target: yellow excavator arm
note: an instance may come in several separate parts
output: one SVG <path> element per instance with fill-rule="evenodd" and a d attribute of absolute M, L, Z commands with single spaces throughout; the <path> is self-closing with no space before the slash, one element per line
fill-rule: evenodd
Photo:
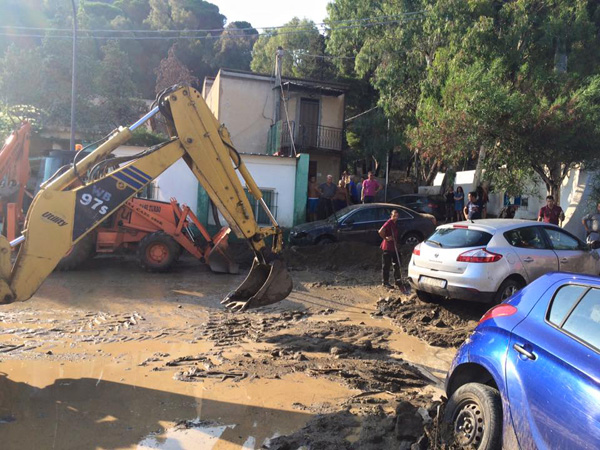
<path fill-rule="evenodd" d="M 261 192 L 232 143 L 226 129 L 218 123 L 199 92 L 189 87 L 175 86 L 160 94 L 155 107 L 131 127 L 118 129 L 101 145 L 61 174 L 57 174 L 42 184 L 28 211 L 22 236 L 9 243 L 4 237 L 0 236 L 0 302 L 7 303 L 29 299 L 72 246 L 82 239 L 127 201 L 180 158 L 184 160 L 237 236 L 247 240 L 255 255 L 251 271 L 242 284 L 223 299 L 225 306 L 233 310 L 240 310 L 268 305 L 286 298 L 292 290 L 292 280 L 282 261 L 276 258 L 282 247 L 282 231 L 262 198 Z M 109 156 L 115 149 L 129 140 L 134 130 L 159 112 L 165 118 L 171 139 L 134 156 L 128 161 L 118 158 L 119 165 L 115 168 L 115 159 Z M 236 171 L 240 173 L 249 191 L 261 204 L 273 224 L 269 227 L 259 227 Z M 16 261 L 11 265 L 11 247 L 20 245 Z M 271 235 L 273 242 L 271 250 L 266 247 L 265 239 Z"/>

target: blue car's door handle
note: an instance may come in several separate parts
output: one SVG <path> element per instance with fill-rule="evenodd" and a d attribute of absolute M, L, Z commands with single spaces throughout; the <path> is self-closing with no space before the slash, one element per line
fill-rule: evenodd
<path fill-rule="evenodd" d="M 530 352 L 520 345 L 518 344 L 514 344 L 513 347 L 515 350 L 526 357 L 531 360 L 536 360 L 537 356 L 531 352 Z"/>

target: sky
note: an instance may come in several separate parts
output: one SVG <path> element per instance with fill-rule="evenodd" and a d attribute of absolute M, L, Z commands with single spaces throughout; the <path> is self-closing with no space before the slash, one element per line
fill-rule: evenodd
<path fill-rule="evenodd" d="M 327 14 L 326 9 L 326 5 L 333 0 L 215 0 L 207 0 L 218 6 L 221 13 L 226 16 L 228 23 L 234 21 L 247 21 L 254 27 L 269 27 L 282 25 L 290 21 L 293 17 L 306 18 L 313 20 L 316 23 L 322 23 Z"/>

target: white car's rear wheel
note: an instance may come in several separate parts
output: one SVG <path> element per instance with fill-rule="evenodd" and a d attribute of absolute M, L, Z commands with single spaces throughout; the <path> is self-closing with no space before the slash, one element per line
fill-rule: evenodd
<path fill-rule="evenodd" d="M 507 279 L 502 283 L 495 296 L 494 302 L 498 304 L 508 299 L 517 292 L 524 287 L 523 283 L 518 280 L 514 279 Z"/>

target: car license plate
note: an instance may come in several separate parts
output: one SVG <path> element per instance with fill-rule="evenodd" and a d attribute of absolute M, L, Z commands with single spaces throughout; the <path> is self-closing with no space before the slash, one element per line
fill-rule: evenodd
<path fill-rule="evenodd" d="M 433 278 L 425 276 L 421 276 L 419 280 L 419 283 L 426 285 L 427 285 L 440 288 L 446 288 L 447 281 L 442 279 Z"/>

